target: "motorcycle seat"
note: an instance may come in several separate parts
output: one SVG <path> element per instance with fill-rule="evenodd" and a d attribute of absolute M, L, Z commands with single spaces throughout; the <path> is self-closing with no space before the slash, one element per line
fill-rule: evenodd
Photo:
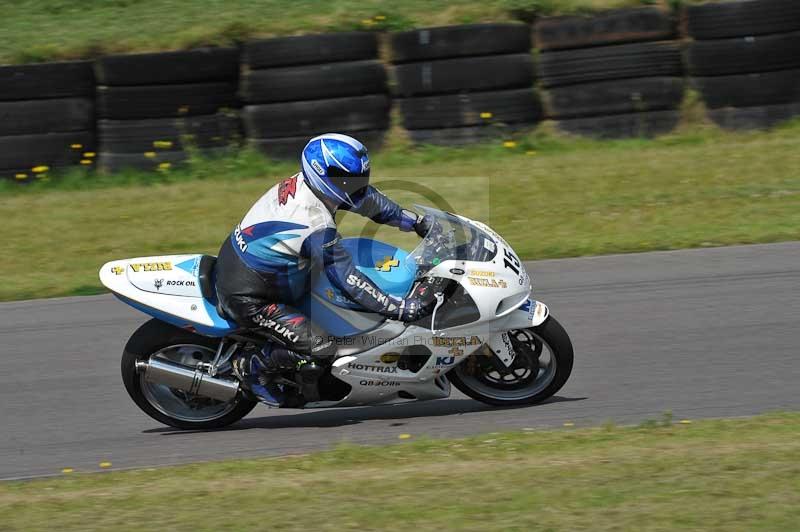
<path fill-rule="evenodd" d="M 217 260 L 215 256 L 207 255 L 203 255 L 200 259 L 198 271 L 198 281 L 202 296 L 209 301 L 215 301 L 216 299 L 215 281 L 214 268 Z"/>

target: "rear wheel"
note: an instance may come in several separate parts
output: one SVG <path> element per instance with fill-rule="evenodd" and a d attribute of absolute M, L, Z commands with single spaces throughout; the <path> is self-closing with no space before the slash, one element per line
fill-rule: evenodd
<path fill-rule="evenodd" d="M 161 423 L 181 429 L 213 429 L 225 427 L 243 418 L 255 407 L 256 403 L 239 394 L 230 401 L 225 402 L 195 395 L 160 384 L 149 382 L 136 369 L 136 362 L 158 358 L 193 368 L 202 362 L 208 363 L 213 360 L 219 340 L 198 335 L 157 320 L 150 320 L 139 328 L 128 341 L 123 354 L 121 368 L 123 381 L 130 396 L 143 411 Z"/>
<path fill-rule="evenodd" d="M 475 355 L 449 372 L 446 376 L 458 390 L 472 398 L 491 405 L 504 406 L 533 404 L 538 403 L 550 397 L 563 387 L 571 373 L 573 364 L 573 347 L 566 332 L 552 315 L 542 325 L 532 328 L 509 331 L 510 339 L 516 353 L 515 361 L 507 368 L 483 356 Z"/>

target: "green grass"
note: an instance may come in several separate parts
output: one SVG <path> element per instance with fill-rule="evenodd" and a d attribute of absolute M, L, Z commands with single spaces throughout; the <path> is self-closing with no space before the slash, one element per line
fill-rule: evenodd
<path fill-rule="evenodd" d="M 253 37 L 360 29 L 390 31 L 428 26 L 527 18 L 537 13 L 565 13 L 646 4 L 667 5 L 667 0 L 490 0 L 441 0 L 433 4 L 426 0 L 404 0 L 400 3 L 381 0 L 337 0 L 333 2 L 318 0 L 96 0 L 88 2 L 75 2 L 71 0 L 19 0 L 0 4 L 0 64 L 44 61 L 53 59 L 90 58 L 113 52 L 152 51 L 188 48 L 207 45 L 230 44 Z"/>
<path fill-rule="evenodd" d="M 508 239 L 523 258 L 534 259 L 793 240 L 800 239 L 800 160 L 800 126 L 793 125 L 767 133 L 734 134 L 698 129 L 649 141 L 598 142 L 562 139 L 541 132 L 517 139 L 511 148 L 500 143 L 463 149 L 412 149 L 399 142 L 373 159 L 375 182 L 401 204 L 436 204 L 444 199 L 444 207 L 487 222 Z M 0 300 L 9 300 L 102 292 L 96 272 L 107 261 L 126 257 L 195 252 L 215 253 L 224 238 L 258 196 L 279 179 L 297 171 L 294 163 L 271 163 L 248 151 L 236 157 L 197 162 L 191 168 L 166 175 L 131 173 L 115 178 L 78 176 L 25 187 L 7 183 L 0 188 L 4 256 L 0 262 Z M 389 228 L 380 228 L 377 237 L 410 249 L 416 241 Z M 341 223 L 345 236 L 376 229 L 350 214 Z"/>
<path fill-rule="evenodd" d="M 85 475 L 74 474 L 57 479 L 0 483 L 0 529 L 5 530 L 208 530 L 597 530 L 794 531 L 800 521 L 800 414 L 772 414 L 748 419 L 693 422 L 687 425 L 647 424 L 623 429 L 609 424 L 603 428 L 496 433 L 461 440 L 426 440 L 386 447 L 343 446 L 336 450 L 297 457 L 233 461 L 168 468 Z"/>

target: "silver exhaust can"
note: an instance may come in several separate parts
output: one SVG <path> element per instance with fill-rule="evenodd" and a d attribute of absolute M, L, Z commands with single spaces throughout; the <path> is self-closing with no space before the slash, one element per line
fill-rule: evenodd
<path fill-rule="evenodd" d="M 232 400 L 239 392 L 240 384 L 237 380 L 212 377 L 198 369 L 194 369 L 169 361 L 161 359 L 151 359 L 147 361 L 137 361 L 136 366 L 137 371 L 142 374 L 147 382 L 158 384 L 185 391 L 191 394 L 210 398 L 226 402 Z"/>

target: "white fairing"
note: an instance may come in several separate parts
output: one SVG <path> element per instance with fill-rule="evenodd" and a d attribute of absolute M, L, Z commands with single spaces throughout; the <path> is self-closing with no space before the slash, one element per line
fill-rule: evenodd
<path fill-rule="evenodd" d="M 99 272 L 101 283 L 115 294 L 140 305 L 153 308 L 181 320 L 186 320 L 185 326 L 199 325 L 214 328 L 226 327 L 229 323 L 220 319 L 213 308 L 202 297 L 199 280 L 199 266 L 202 255 L 178 255 L 143 257 L 112 261 L 105 264 Z"/>
<path fill-rule="evenodd" d="M 446 398 L 450 393 L 450 384 L 442 376 L 476 352 L 479 356 L 488 353 L 487 349 L 493 351 L 506 366 L 511 366 L 515 355 L 506 331 L 541 325 L 550 313 L 545 304 L 527 299 L 521 309 L 517 309 L 480 327 L 467 327 L 435 332 L 415 326 L 407 327 L 401 335 L 388 341 L 378 340 L 371 342 L 369 338 L 362 337 L 358 339 L 367 349 L 355 355 L 337 359 L 332 370 L 332 375 L 349 384 L 353 389 L 346 398 L 338 402 L 311 403 L 307 407 L 356 406 L 391 401 L 401 398 L 423 400 Z M 410 346 L 423 346 L 429 349 L 431 354 L 424 366 L 417 373 L 398 368 L 397 360 L 402 352 Z"/>
<path fill-rule="evenodd" d="M 515 356 L 507 331 L 533 327 L 543 324 L 550 312 L 545 304 L 530 299 L 531 280 L 523 265 L 506 241 L 483 224 L 460 217 L 465 223 L 473 224 L 493 236 L 494 242 L 484 242 L 485 246 L 496 246 L 494 260 L 481 262 L 464 260 L 445 260 L 427 272 L 424 276 L 454 279 L 474 301 L 480 313 L 479 319 L 459 326 L 438 330 L 431 330 L 414 326 L 408 327 L 397 337 L 389 341 L 376 342 L 361 353 L 337 359 L 331 374 L 352 386 L 352 391 L 344 400 L 336 403 L 319 403 L 307 406 L 353 406 L 393 400 L 399 398 L 434 399 L 448 397 L 450 392 L 449 382 L 442 376 L 473 354 L 481 356 L 493 353 L 508 367 L 513 363 Z M 397 368 L 397 358 L 411 346 L 423 346 L 431 352 L 424 366 L 417 372 Z"/>

